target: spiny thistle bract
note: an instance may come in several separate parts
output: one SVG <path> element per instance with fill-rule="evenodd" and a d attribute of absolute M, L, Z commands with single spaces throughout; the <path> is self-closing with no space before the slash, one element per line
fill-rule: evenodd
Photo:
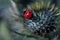
<path fill-rule="evenodd" d="M 24 26 L 26 29 L 33 33 L 33 34 L 45 36 L 44 35 L 51 33 L 51 32 L 56 32 L 57 24 L 58 24 L 57 20 L 60 20 L 58 18 L 60 14 L 60 9 L 57 6 L 55 6 L 55 4 L 51 4 L 50 0 L 47 4 L 46 2 L 43 1 L 40 1 L 38 2 L 38 1 L 32 3 L 32 2 L 28 4 L 25 4 L 25 8 L 22 8 L 23 10 L 19 10 L 21 15 L 21 13 L 24 20 Z M 22 13 L 21 11 L 23 11 Z M 20 3 L 21 4 L 21 3 Z M 23 4 L 22 5 L 23 5 Z M 19 5 L 18 5 L 19 6 Z M 20 6 L 21 6 L 21 5 Z"/>
<path fill-rule="evenodd" d="M 27 11 L 30 13 L 32 13 L 33 16 L 29 19 L 25 18 L 24 19 L 24 23 L 25 27 L 33 33 L 39 35 L 45 35 L 51 32 L 56 32 L 56 24 L 57 26 L 56 20 L 58 15 L 56 15 L 60 12 L 56 12 L 60 10 L 53 4 L 51 5 L 49 1 L 46 5 L 46 3 L 42 1 L 41 3 L 37 2 L 33 3 L 32 5 L 28 5 L 24 13 L 28 10 L 27 9 L 31 11 L 32 12 Z M 27 14 L 28 14 L 28 13 L 27 12 Z M 28 17 L 29 17 L 29 16 L 28 15 Z"/>

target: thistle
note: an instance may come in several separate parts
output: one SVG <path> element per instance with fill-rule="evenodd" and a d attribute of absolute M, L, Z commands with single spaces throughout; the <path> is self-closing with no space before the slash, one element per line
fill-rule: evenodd
<path fill-rule="evenodd" d="M 43 35 L 47 34 L 51 32 L 56 32 L 56 24 L 57 26 L 56 20 L 59 13 L 60 12 L 56 12 L 59 11 L 59 8 L 54 5 L 55 4 L 50 4 L 50 3 L 49 1 L 46 5 L 46 3 L 42 1 L 43 2 L 36 2 L 31 5 L 27 5 L 27 7 L 23 15 L 25 16 L 23 16 L 24 20 L 24 23 L 25 27 L 33 33 L 39 35 Z"/>
<path fill-rule="evenodd" d="M 57 24 L 60 23 L 57 20 L 59 20 L 59 18 L 58 18 L 60 14 L 60 9 L 55 4 L 51 4 L 51 1 L 48 2 L 47 3 L 43 1 L 34 1 L 34 2 L 32 1 L 28 3 L 27 3 L 24 5 L 23 2 L 22 3 L 19 3 L 23 5 L 20 5 L 18 4 L 19 2 L 16 3 L 18 4 L 18 9 L 20 13 L 20 18 L 22 16 L 23 19 L 24 19 L 24 26 L 26 29 L 29 30 L 29 32 L 30 32 L 35 35 L 34 35 L 45 36 L 51 33 L 54 33 L 57 32 L 57 27 L 58 25 Z M 20 8 L 22 6 L 22 8 Z M 20 7 L 19 6 L 20 6 Z"/>

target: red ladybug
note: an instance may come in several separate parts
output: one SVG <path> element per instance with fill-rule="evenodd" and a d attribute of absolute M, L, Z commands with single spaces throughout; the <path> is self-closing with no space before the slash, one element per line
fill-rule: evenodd
<path fill-rule="evenodd" d="M 32 17 L 32 13 L 31 10 L 27 9 L 29 10 L 26 10 L 23 16 L 28 19 L 30 19 Z"/>

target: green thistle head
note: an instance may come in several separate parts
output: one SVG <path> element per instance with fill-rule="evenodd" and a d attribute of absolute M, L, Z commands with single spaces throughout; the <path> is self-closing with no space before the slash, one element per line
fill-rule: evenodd
<path fill-rule="evenodd" d="M 58 24 L 59 23 L 58 21 L 60 17 L 59 14 L 60 15 L 60 9 L 57 6 L 55 6 L 55 4 L 51 4 L 51 2 L 50 1 L 46 3 L 46 2 L 43 1 L 30 1 L 25 3 L 23 2 L 21 3 L 19 1 L 16 1 L 20 14 L 24 20 L 24 27 L 32 33 L 37 35 L 41 35 L 43 36 L 47 34 L 54 33 L 57 32 Z M 30 16 L 31 18 L 29 18 Z M 29 10 L 27 11 L 27 10 Z M 29 14 L 27 15 L 27 14 Z M 30 15 L 28 16 L 28 15 Z M 26 13 L 26 14 L 25 13 Z M 25 14 L 25 15 L 24 14 Z M 27 16 L 26 15 L 27 15 Z"/>

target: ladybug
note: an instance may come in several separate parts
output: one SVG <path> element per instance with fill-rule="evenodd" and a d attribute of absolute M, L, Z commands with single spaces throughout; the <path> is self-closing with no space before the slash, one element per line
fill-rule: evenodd
<path fill-rule="evenodd" d="M 23 16 L 28 19 L 32 18 L 33 14 L 32 14 L 31 10 L 27 9 L 24 14 Z"/>

